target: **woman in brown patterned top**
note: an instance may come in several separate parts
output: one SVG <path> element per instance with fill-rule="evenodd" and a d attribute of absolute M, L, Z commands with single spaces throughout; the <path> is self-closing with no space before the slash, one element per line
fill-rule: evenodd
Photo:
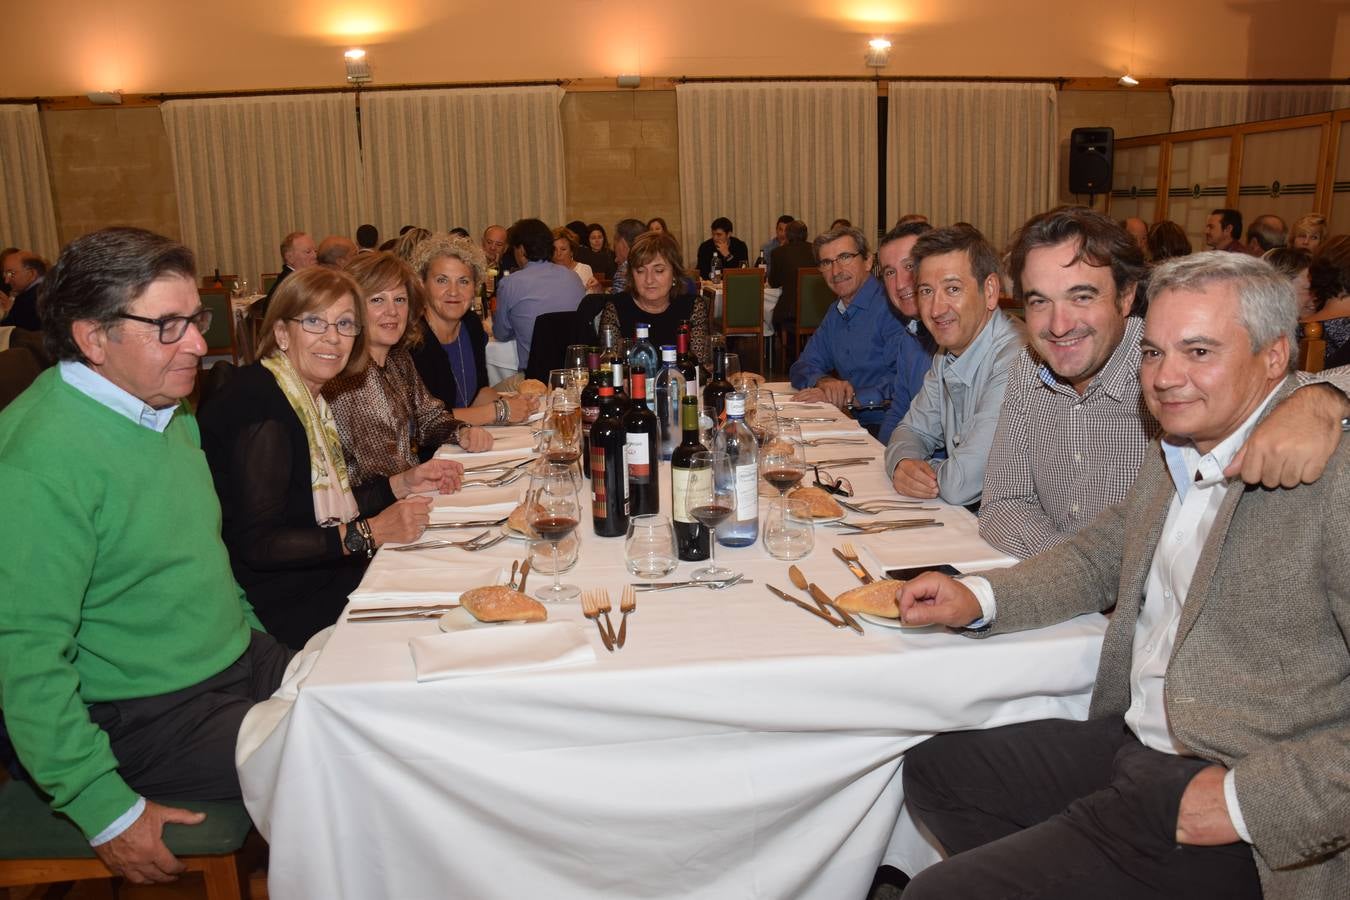
<path fill-rule="evenodd" d="M 494 441 L 487 431 L 456 419 L 443 403 L 428 392 L 405 345 L 409 322 L 421 318 L 422 302 L 421 284 L 410 267 L 393 253 L 373 253 L 357 256 L 346 269 L 358 282 L 366 305 L 368 365 L 360 371 L 335 378 L 324 386 L 323 393 L 333 411 L 353 485 L 404 470 L 430 457 L 442 443 L 457 443 L 472 452 L 490 449 Z"/>

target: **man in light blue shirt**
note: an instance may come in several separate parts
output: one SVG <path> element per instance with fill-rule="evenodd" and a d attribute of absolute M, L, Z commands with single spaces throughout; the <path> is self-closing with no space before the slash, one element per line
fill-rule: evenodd
<path fill-rule="evenodd" d="M 870 273 L 872 258 L 864 234 L 856 228 L 841 226 L 818 235 L 813 243 L 818 265 L 837 299 L 788 373 L 792 386 L 800 391 L 793 398 L 805 402 L 827 401 L 841 408 L 851 404 L 863 408 L 858 414 L 858 422 L 874 432 L 883 419 L 895 371 L 896 343 L 906 331 L 889 306 L 882 286 Z"/>
<path fill-rule="evenodd" d="M 553 251 L 553 236 L 547 225 L 539 219 L 524 219 L 516 222 L 507 234 L 521 267 L 499 283 L 497 305 L 493 318 L 493 338 L 498 341 L 515 340 L 517 351 L 517 367 L 523 370 L 528 362 L 535 320 L 540 314 L 575 311 L 586 291 L 574 271 L 550 261 Z"/>
<path fill-rule="evenodd" d="M 1006 389 L 1009 366 L 1024 344 L 1024 327 L 997 307 L 1001 286 L 999 257 L 979 231 L 965 224 L 934 230 L 919 238 L 911 252 L 917 270 L 916 290 L 920 315 L 939 348 L 921 391 L 889 439 L 884 461 L 898 493 L 922 499 L 940 498 L 950 504 L 972 505 L 980 501 L 984 472 Z M 946 459 L 935 458 L 944 449 Z"/>
<path fill-rule="evenodd" d="M 760 247 L 759 256 L 764 266 L 766 279 L 772 268 L 771 256 L 774 250 L 787 244 L 787 228 L 794 220 L 793 216 L 785 214 L 778 217 L 775 228 L 775 236 Z"/>

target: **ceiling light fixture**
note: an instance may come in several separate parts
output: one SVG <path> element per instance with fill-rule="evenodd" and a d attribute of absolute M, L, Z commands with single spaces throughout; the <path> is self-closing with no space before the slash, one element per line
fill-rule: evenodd
<path fill-rule="evenodd" d="M 1118 85 L 1125 87 L 1133 87 L 1138 86 L 1139 82 L 1138 80 L 1128 73 L 1127 73 L 1118 78 Z"/>
<path fill-rule="evenodd" d="M 637 74 L 619 74 L 616 80 L 618 87 L 628 89 L 637 89 L 641 84 L 641 76 Z"/>
<path fill-rule="evenodd" d="M 120 91 L 95 91 L 87 94 L 88 99 L 95 105 L 120 105 L 122 102 L 122 95 Z"/>
<path fill-rule="evenodd" d="M 372 81 L 372 74 L 366 56 L 365 49 L 353 48 L 344 52 L 347 82 L 354 84 L 364 84 Z"/>
<path fill-rule="evenodd" d="M 891 42 L 884 38 L 873 38 L 868 45 L 868 50 L 865 56 L 865 62 L 868 67 L 880 69 L 888 66 Z"/>

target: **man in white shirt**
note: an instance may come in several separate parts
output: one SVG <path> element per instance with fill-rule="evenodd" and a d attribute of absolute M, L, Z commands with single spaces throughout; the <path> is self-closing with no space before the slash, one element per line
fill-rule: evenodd
<path fill-rule="evenodd" d="M 1289 491 L 1248 488 L 1222 475 L 1262 416 L 1297 385 L 1289 376 L 1297 313 L 1290 283 L 1257 259 L 1230 253 L 1206 253 L 1170 261 L 1153 273 L 1140 374 L 1146 404 L 1163 429 L 1129 496 L 1067 542 L 1015 567 L 960 581 L 930 573 L 905 584 L 897 600 L 909 624 L 944 623 L 982 636 L 1042 626 L 1082 613 L 1113 609 L 1088 722 L 1044 721 L 936 738 L 908 754 L 905 768 L 905 798 L 953 857 L 916 877 L 905 893 L 911 897 L 1332 897 L 1350 893 L 1350 810 L 1345 774 L 1350 768 L 1350 653 L 1344 637 L 1350 616 L 1350 447 L 1338 445 L 1321 480 Z M 1339 434 L 1308 434 L 1306 440 L 1339 440 Z"/>

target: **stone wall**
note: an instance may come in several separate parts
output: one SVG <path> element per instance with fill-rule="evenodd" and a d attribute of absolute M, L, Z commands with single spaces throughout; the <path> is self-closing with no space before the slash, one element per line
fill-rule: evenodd
<path fill-rule="evenodd" d="M 181 236 L 172 163 L 159 108 L 149 107 L 56 111 L 44 111 L 41 116 L 45 136 L 59 241 L 63 244 L 78 236 L 109 225 L 134 225 L 174 237 Z"/>

